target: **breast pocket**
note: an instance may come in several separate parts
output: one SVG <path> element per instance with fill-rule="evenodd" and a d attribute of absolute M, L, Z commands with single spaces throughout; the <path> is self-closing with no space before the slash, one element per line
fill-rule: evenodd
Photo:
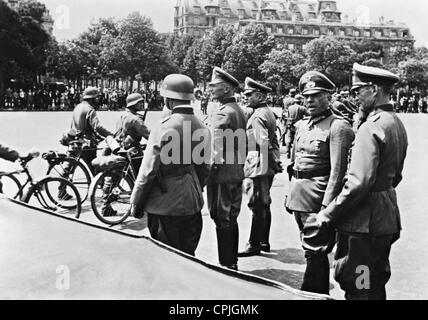
<path fill-rule="evenodd" d="M 324 154 L 328 152 L 328 133 L 322 133 L 320 134 L 312 135 L 309 141 L 310 148 L 310 152 L 313 154 Z"/>

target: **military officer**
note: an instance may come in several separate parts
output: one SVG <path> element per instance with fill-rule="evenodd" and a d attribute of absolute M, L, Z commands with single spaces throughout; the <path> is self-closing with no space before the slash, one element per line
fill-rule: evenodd
<path fill-rule="evenodd" d="M 400 216 L 395 189 L 402 179 L 402 173 L 408 145 L 406 131 L 402 123 L 393 111 L 393 107 L 389 102 L 389 97 L 392 86 L 400 80 L 397 76 L 386 70 L 354 64 L 353 90 L 356 94 L 366 119 L 357 132 L 345 185 L 340 193 L 317 217 L 319 225 L 333 225 L 338 231 L 335 277 L 343 290 L 347 299 L 386 299 L 385 286 L 391 275 L 389 257 L 392 244 L 399 238 L 401 227 Z M 357 281 L 358 276 L 367 276 L 366 283 Z"/>
<path fill-rule="evenodd" d="M 309 114 L 307 110 L 304 105 L 304 97 L 300 94 L 295 96 L 294 105 L 289 106 L 288 110 L 286 114 L 286 119 L 285 135 L 284 139 L 286 143 L 286 155 L 289 160 L 291 155 L 291 151 L 294 140 L 295 133 L 296 129 L 295 128 L 295 124 Z"/>
<path fill-rule="evenodd" d="M 189 77 L 179 74 L 173 74 L 166 77 L 163 82 L 160 93 L 164 97 L 166 107 L 173 113 L 162 120 L 161 124 L 150 134 L 145 153 L 131 197 L 131 210 L 133 215 L 141 218 L 145 211 L 148 215 L 148 228 L 153 238 L 193 256 L 199 242 L 202 229 L 202 220 L 201 211 L 204 203 L 202 190 L 206 184 L 209 173 L 210 149 L 210 132 L 195 115 L 191 103 L 194 98 L 194 83 Z M 200 141 L 194 141 L 193 136 L 196 131 Z M 202 151 L 196 152 L 196 148 L 200 147 L 203 143 Z"/>
<path fill-rule="evenodd" d="M 237 219 L 240 212 L 242 197 L 242 183 L 244 179 L 244 165 L 246 157 L 246 126 L 247 120 L 245 115 L 234 97 L 234 91 L 239 85 L 239 81 L 222 69 L 215 67 L 212 74 L 212 79 L 209 86 L 212 97 L 220 103 L 220 107 L 213 111 L 211 119 L 212 138 L 213 142 L 210 179 L 207 186 L 207 198 L 210 214 L 216 225 L 219 263 L 228 268 L 237 269 L 239 236 L 239 231 Z"/>
<path fill-rule="evenodd" d="M 279 145 L 276 134 L 276 122 L 274 113 L 268 106 L 266 102 L 266 96 L 272 89 L 248 77 L 245 81 L 244 95 L 246 98 L 248 108 L 255 109 L 247 124 L 248 150 L 247 159 L 244 168 L 245 177 L 248 183 L 245 183 L 249 199 L 248 206 L 253 212 L 250 236 L 245 250 L 237 255 L 240 257 L 246 257 L 260 254 L 261 251 L 270 252 L 269 236 L 271 223 L 270 199 L 270 189 L 272 185 L 275 174 L 282 171 L 280 160 L 280 156 Z"/>
<path fill-rule="evenodd" d="M 328 256 L 334 245 L 334 229 L 317 229 L 316 214 L 325 207 L 337 196 L 341 189 L 346 171 L 349 152 L 354 136 L 351 126 L 345 119 L 334 116 L 329 106 L 330 93 L 335 89 L 335 85 L 322 73 L 315 71 L 310 71 L 302 76 L 299 83 L 299 88 L 305 98 L 305 103 L 310 115 L 296 124 L 296 133 L 291 161 L 288 172 L 291 177 L 291 181 L 288 195 L 286 199 L 286 207 L 289 212 L 293 213 L 301 233 L 301 238 L 307 264 L 301 290 L 325 294 L 329 294 L 329 265 Z"/>

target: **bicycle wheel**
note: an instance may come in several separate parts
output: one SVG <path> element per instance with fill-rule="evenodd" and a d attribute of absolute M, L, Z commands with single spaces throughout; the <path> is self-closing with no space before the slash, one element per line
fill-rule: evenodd
<path fill-rule="evenodd" d="M 79 218 L 81 213 L 81 200 L 80 195 L 77 189 L 70 181 L 60 177 L 46 177 L 36 184 L 32 186 L 24 196 L 22 201 L 36 207 L 46 209 L 54 212 Z"/>
<path fill-rule="evenodd" d="M 65 178 L 70 181 L 75 185 L 79 192 L 80 198 L 81 196 L 82 203 L 86 201 L 89 192 L 89 188 L 93 177 L 92 174 L 85 163 L 82 160 L 78 161 L 75 158 L 60 158 L 57 163 L 50 164 L 46 175 Z M 66 174 L 66 171 L 71 172 Z"/>
<path fill-rule="evenodd" d="M 13 199 L 17 199 L 19 200 L 22 196 L 22 186 L 20 182 L 15 176 L 14 174 L 10 173 L 0 173 L 0 193 L 2 193 L 9 198 Z"/>
<path fill-rule="evenodd" d="M 92 209 L 96 217 L 105 224 L 112 225 L 116 225 L 121 223 L 127 219 L 130 214 L 130 198 L 134 184 L 132 179 L 128 176 L 122 177 L 121 172 L 107 171 L 98 174 L 94 179 L 91 185 L 89 193 Z"/>

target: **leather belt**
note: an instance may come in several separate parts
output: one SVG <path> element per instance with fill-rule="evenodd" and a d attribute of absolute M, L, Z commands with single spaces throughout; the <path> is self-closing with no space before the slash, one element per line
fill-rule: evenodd
<path fill-rule="evenodd" d="M 318 169 L 307 171 L 305 171 L 293 170 L 293 177 L 296 179 L 310 179 L 316 177 L 321 177 L 330 175 L 331 168 L 324 168 L 322 169 Z"/>
<path fill-rule="evenodd" d="M 163 168 L 162 171 L 164 178 L 171 177 L 176 177 L 183 176 L 195 170 L 194 165 L 189 165 L 187 166 L 177 167 Z"/>

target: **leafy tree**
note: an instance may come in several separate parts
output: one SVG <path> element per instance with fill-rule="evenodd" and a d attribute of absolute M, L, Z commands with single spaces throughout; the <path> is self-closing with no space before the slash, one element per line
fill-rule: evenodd
<path fill-rule="evenodd" d="M 408 84 L 410 88 L 416 88 L 421 90 L 426 91 L 428 86 L 428 58 L 423 60 L 419 60 L 414 58 L 409 58 L 408 60 L 400 62 L 398 67 L 399 69 L 399 73 L 402 79 L 404 79 L 404 84 Z"/>
<path fill-rule="evenodd" d="M 0 108 L 4 103 L 5 82 L 12 77 L 16 79 L 21 80 L 28 78 L 34 80 L 34 76 L 44 71 L 47 57 L 46 51 L 50 38 L 40 22 L 39 18 L 40 16 L 39 12 L 45 12 L 46 8 L 42 5 L 34 1 L 25 1 L 19 4 L 18 11 L 13 10 L 2 0 L 0 0 Z"/>
<path fill-rule="evenodd" d="M 203 39 L 199 39 L 201 40 L 196 40 L 191 47 L 189 47 L 186 55 L 183 62 L 183 66 L 182 69 L 183 73 L 187 75 L 192 78 L 196 85 L 200 80 L 204 80 L 200 73 L 198 69 L 198 64 L 200 56 L 201 49 L 203 44 Z"/>
<path fill-rule="evenodd" d="M 296 86 L 298 82 L 300 77 L 304 73 L 301 73 L 300 67 L 304 62 L 304 58 L 301 54 L 293 52 L 283 47 L 282 48 L 274 49 L 268 54 L 266 59 L 259 68 L 259 69 L 267 80 L 273 87 L 286 86 Z"/>
<path fill-rule="evenodd" d="M 262 80 L 264 75 L 260 72 L 259 67 L 266 59 L 268 55 L 275 46 L 275 41 L 273 36 L 268 35 L 263 26 L 254 24 L 251 24 L 240 33 L 236 35 L 231 46 L 226 50 L 224 68 L 230 71 L 238 80 L 243 81 L 248 76 L 255 79 Z"/>
<path fill-rule="evenodd" d="M 306 62 L 305 66 L 307 70 L 316 70 L 326 74 L 331 80 L 337 84 L 348 83 L 351 75 L 352 66 L 355 56 L 355 51 L 343 42 L 331 37 L 323 37 L 318 39 L 315 39 L 308 43 L 305 52 Z"/>
<path fill-rule="evenodd" d="M 224 65 L 225 61 L 225 57 L 226 51 L 232 44 L 234 38 L 237 33 L 237 29 L 230 25 L 223 25 L 217 27 L 213 29 L 209 35 L 204 39 L 201 49 L 200 54 L 198 61 L 198 69 L 204 80 L 209 80 L 211 76 L 213 68 L 216 66 L 220 67 Z"/>

